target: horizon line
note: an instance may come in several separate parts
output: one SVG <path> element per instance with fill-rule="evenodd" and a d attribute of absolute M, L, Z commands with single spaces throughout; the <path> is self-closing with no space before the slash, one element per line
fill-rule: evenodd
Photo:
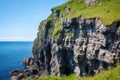
<path fill-rule="evenodd" d="M 21 40 L 17 41 L 19 40 L 13 41 L 12 40 L 2 41 L 0 39 L 0 42 L 35 42 L 33 41 L 23 41 Z"/>
<path fill-rule="evenodd" d="M 0 41 L 5 41 L 3 42 L 7 41 L 5 42 L 10 41 L 32 41 L 33 43 L 34 39 L 35 38 L 23 37 L 2 37 L 1 39 L 0 37 Z"/>

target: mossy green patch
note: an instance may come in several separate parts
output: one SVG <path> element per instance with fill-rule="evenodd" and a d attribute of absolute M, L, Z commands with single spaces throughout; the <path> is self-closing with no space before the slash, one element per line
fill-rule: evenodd
<path fill-rule="evenodd" d="M 35 38 L 34 42 L 34 46 L 35 44 L 37 46 L 39 43 L 37 38 Z"/>
<path fill-rule="evenodd" d="M 72 32 L 68 32 L 67 31 L 66 36 L 73 37 L 74 35 L 74 33 Z"/>
<path fill-rule="evenodd" d="M 56 33 L 61 30 L 61 21 L 60 20 L 62 19 L 56 19 L 55 23 L 54 21 L 55 26 L 51 34 L 53 36 L 58 35 Z"/>

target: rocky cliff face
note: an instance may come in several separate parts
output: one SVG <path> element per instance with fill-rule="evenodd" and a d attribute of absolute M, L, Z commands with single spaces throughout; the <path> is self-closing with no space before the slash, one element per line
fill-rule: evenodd
<path fill-rule="evenodd" d="M 56 36 L 51 36 L 52 30 L 52 29 L 56 27 L 54 22 L 54 24 L 53 25 L 52 21 L 44 21 L 40 24 L 45 27 L 41 29 L 41 25 L 40 27 L 41 31 L 42 31 L 41 34 L 38 34 L 36 40 L 35 40 L 33 48 L 34 64 L 36 64 L 36 68 L 33 69 L 32 72 L 38 72 L 35 74 L 46 75 L 55 75 L 59 76 L 63 75 L 67 75 L 74 72 L 75 73 L 79 76 L 92 75 L 99 72 L 99 70 L 104 69 L 108 69 L 115 64 L 120 60 L 120 21 L 114 22 L 114 23 L 110 25 L 106 25 L 102 24 L 99 18 L 91 18 L 87 19 L 81 16 L 77 18 L 68 19 L 70 18 L 61 18 L 61 22 L 60 27 L 61 25 L 61 30 L 54 35 Z M 29 66 L 33 66 L 33 64 L 29 64 Z"/>

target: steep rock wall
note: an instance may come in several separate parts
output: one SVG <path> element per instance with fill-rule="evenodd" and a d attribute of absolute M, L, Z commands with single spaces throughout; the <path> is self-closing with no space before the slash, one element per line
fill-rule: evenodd
<path fill-rule="evenodd" d="M 52 30 L 56 27 L 54 22 L 48 21 L 43 22 L 41 23 L 44 27 L 39 31 L 42 31 L 41 36 L 39 33 L 35 43 L 34 44 L 33 51 L 34 61 L 37 65 L 36 69 L 38 73 L 36 74 L 45 75 L 55 75 L 59 76 L 63 75 L 67 75 L 74 72 L 75 73 L 79 76 L 92 75 L 99 72 L 99 70 L 104 69 L 108 69 L 119 61 L 120 57 L 120 21 L 114 22 L 114 23 L 110 25 L 106 25 L 102 24 L 99 18 L 91 18 L 87 19 L 81 16 L 77 18 L 68 19 L 70 18 L 61 18 L 61 25 L 60 23 L 61 28 L 62 29 L 53 36 L 51 36 Z"/>

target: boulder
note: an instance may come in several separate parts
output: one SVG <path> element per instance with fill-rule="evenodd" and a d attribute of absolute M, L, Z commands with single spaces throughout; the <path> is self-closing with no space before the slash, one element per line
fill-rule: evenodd
<path fill-rule="evenodd" d="M 18 76 L 13 76 L 9 79 L 12 80 L 20 80 Z"/>
<path fill-rule="evenodd" d="M 74 70 L 74 74 L 75 73 L 77 77 L 80 77 L 80 70 L 79 66 L 76 66 Z"/>
<path fill-rule="evenodd" d="M 71 8 L 70 7 L 66 7 L 66 13 L 67 17 L 68 15 L 71 10 Z"/>
<path fill-rule="evenodd" d="M 24 78 L 25 78 L 23 73 L 21 73 L 15 76 L 13 76 L 9 79 L 12 80 L 20 80 Z M 28 76 L 27 75 L 27 77 L 28 77 Z"/>
<path fill-rule="evenodd" d="M 85 4 L 88 6 L 92 6 L 96 4 L 98 2 L 95 0 L 85 0 Z"/>
<path fill-rule="evenodd" d="M 13 75 L 17 75 L 24 72 L 24 71 L 16 69 L 17 70 L 12 70 L 10 73 Z"/>
<path fill-rule="evenodd" d="M 54 19 L 60 18 L 60 14 L 61 16 L 60 11 L 61 10 L 56 10 L 52 9 L 51 10 L 54 15 Z"/>

